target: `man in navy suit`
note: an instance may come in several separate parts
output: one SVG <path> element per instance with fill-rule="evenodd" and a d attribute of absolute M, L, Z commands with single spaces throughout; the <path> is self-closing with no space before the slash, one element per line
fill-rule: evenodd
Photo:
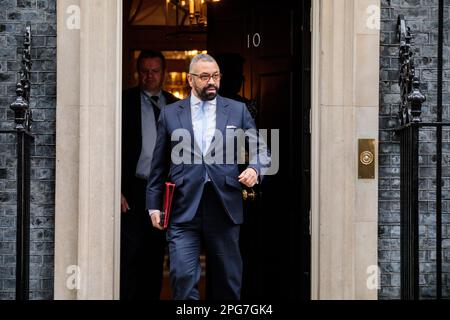
<path fill-rule="evenodd" d="M 205 249 L 211 290 L 211 298 L 217 300 L 236 300 L 240 298 L 242 274 L 242 262 L 239 246 L 239 233 L 243 218 L 242 184 L 251 187 L 256 184 L 261 176 L 262 163 L 260 159 L 265 156 L 265 165 L 270 161 L 264 142 L 259 141 L 250 153 L 250 165 L 240 174 L 238 170 L 238 147 L 230 142 L 236 141 L 232 133 L 240 129 L 246 132 L 247 138 L 256 141 L 256 126 L 244 103 L 218 96 L 221 74 L 216 62 L 210 55 L 200 54 L 192 59 L 188 76 L 188 80 L 192 90 L 188 98 L 167 106 L 162 109 L 158 124 L 157 140 L 147 187 L 147 207 L 154 227 L 160 229 L 160 215 L 166 178 L 176 184 L 170 221 L 166 236 L 169 245 L 170 261 L 170 278 L 173 296 L 175 300 L 199 299 L 198 283 L 200 278 L 201 268 L 199 258 L 203 244 Z"/>

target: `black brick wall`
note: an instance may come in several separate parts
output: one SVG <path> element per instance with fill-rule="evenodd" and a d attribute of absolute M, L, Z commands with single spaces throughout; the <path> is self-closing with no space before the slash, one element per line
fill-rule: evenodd
<path fill-rule="evenodd" d="M 13 129 L 13 114 L 8 107 L 15 97 L 15 84 L 18 79 L 17 72 L 20 68 L 20 64 L 23 47 L 23 35 L 27 24 L 31 25 L 32 33 L 32 81 L 31 104 L 34 122 L 32 131 L 36 138 L 31 150 L 32 157 L 31 168 L 31 260 L 30 277 L 31 299 L 53 299 L 54 188 L 55 173 L 55 119 L 56 97 L 56 0 L 0 0 L 0 129 Z M 15 291 L 15 270 L 16 180 L 15 138 L 11 135 L 0 135 L 0 299 L 14 299 Z"/>
<path fill-rule="evenodd" d="M 396 34 L 396 24 L 398 15 L 403 13 L 414 34 L 414 48 L 416 55 L 416 74 L 420 76 L 423 93 L 428 97 L 423 109 L 423 121 L 436 121 L 437 83 L 438 0 L 382 0 L 381 18 L 380 96 L 379 199 L 379 262 L 381 270 L 381 289 L 379 293 L 379 299 L 400 299 L 400 293 L 400 174 L 400 147 L 398 138 L 389 130 L 397 125 L 396 120 L 400 98 L 398 80 L 398 42 Z M 435 285 L 436 281 L 435 268 L 436 264 L 435 245 L 436 230 L 435 225 L 435 193 L 436 187 L 435 170 L 436 134 L 434 130 L 422 130 L 420 137 L 420 169 L 419 173 L 420 183 L 419 199 L 420 229 L 420 275 L 421 298 L 435 298 Z M 444 139 L 443 150 L 444 154 L 443 171 L 443 219 L 444 225 L 442 229 L 443 239 L 443 295 L 449 297 L 450 273 L 450 218 L 450 173 L 449 169 L 450 159 L 450 132 L 446 129 L 443 134 Z M 449 40 L 450 20 L 450 1 L 446 0 L 444 15 L 445 19 L 444 64 L 444 84 L 443 88 L 444 120 L 449 122 L 450 86 Z"/>

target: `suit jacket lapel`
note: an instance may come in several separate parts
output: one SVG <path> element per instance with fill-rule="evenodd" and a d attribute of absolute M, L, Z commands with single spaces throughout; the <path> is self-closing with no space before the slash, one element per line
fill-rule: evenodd
<path fill-rule="evenodd" d="M 190 97 L 180 101 L 179 104 L 178 116 L 180 121 L 181 127 L 188 130 L 190 134 L 193 144 L 196 144 L 197 150 L 201 150 L 196 141 L 193 130 L 191 110 L 190 103 Z M 228 105 L 225 101 L 221 96 L 217 96 L 216 115 L 216 129 L 220 131 L 223 137 L 225 137 L 225 133 L 226 125 L 228 120 L 229 112 Z M 206 154 L 210 152 L 213 145 L 212 142 Z"/>
<path fill-rule="evenodd" d="M 226 126 L 228 119 L 229 113 L 228 104 L 221 96 L 217 96 L 216 115 L 216 129 L 220 131 L 222 134 L 222 136 L 225 136 L 225 132 Z"/>
<path fill-rule="evenodd" d="M 217 97 L 216 108 L 216 130 L 220 131 L 223 140 L 225 138 L 226 130 L 226 125 L 228 120 L 229 114 L 228 104 L 222 97 L 218 95 Z M 215 146 L 217 147 L 215 141 L 215 135 L 212 140 L 206 153 L 207 154 L 208 154 L 212 151 Z"/>
<path fill-rule="evenodd" d="M 193 129 L 191 110 L 190 103 L 190 97 L 186 98 L 186 99 L 179 101 L 179 106 L 178 115 L 181 126 L 183 128 L 189 131 L 191 139 L 191 146 L 193 147 L 195 142 L 195 144 L 197 144 L 195 140 Z"/>

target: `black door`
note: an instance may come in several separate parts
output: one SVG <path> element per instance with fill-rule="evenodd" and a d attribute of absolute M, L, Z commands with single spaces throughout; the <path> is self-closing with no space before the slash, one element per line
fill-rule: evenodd
<path fill-rule="evenodd" d="M 237 1 L 227 0 L 208 6 L 208 50 L 213 56 L 228 59 L 230 63 L 223 63 L 223 81 L 228 89 L 221 94 L 236 98 L 240 98 L 257 111 L 255 119 L 259 128 L 270 129 L 279 129 L 279 172 L 275 175 L 266 177 L 261 186 L 261 197 L 255 202 L 246 202 L 245 222 L 242 227 L 241 242 L 244 265 L 243 298 L 310 299 L 310 245 L 309 222 L 310 200 L 310 130 L 309 126 L 310 104 L 310 0 L 294 3 L 284 2 L 279 6 L 261 1 Z M 239 72 L 243 74 L 240 92 L 233 92 L 240 81 L 230 81 L 239 79 Z M 241 58 L 242 68 L 237 67 Z"/>

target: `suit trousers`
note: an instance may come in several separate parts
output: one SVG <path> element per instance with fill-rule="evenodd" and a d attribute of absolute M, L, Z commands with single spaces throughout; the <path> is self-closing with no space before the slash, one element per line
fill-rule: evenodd
<path fill-rule="evenodd" d="M 203 244 L 206 255 L 206 267 L 208 271 L 208 298 L 215 300 L 239 300 L 242 280 L 242 261 L 239 246 L 239 239 L 240 225 L 234 224 L 226 212 L 211 182 L 205 184 L 199 207 L 193 220 L 184 223 L 170 224 L 167 234 L 170 258 L 170 280 L 174 300 L 196 300 L 200 299 L 198 285 L 201 274 L 200 256 Z"/>
<path fill-rule="evenodd" d="M 153 228 L 150 217 L 145 209 L 145 199 L 146 181 L 136 178 L 133 182 L 132 190 L 128 190 L 130 210 L 121 214 L 121 259 L 120 298 L 123 300 L 136 300 L 140 299 L 151 300 L 159 300 L 162 287 L 163 267 L 166 244 L 165 239 L 165 232 Z"/>

